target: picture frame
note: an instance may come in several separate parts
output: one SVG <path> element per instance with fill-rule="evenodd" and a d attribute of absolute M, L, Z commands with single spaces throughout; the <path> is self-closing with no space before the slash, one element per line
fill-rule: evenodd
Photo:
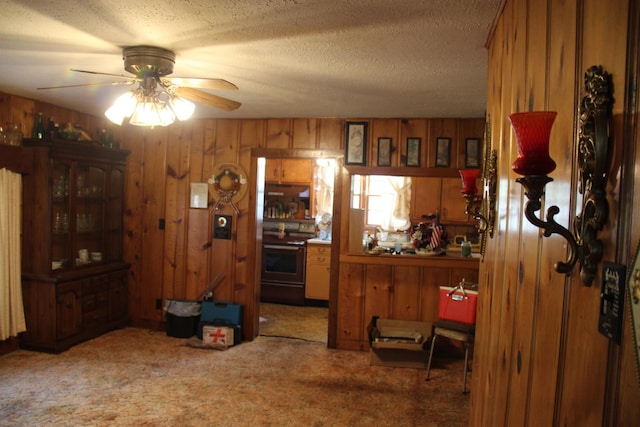
<path fill-rule="evenodd" d="M 406 165 L 409 167 L 420 167 L 420 156 L 421 142 L 421 138 L 409 137 L 411 138 L 407 138 L 406 155 Z"/>
<path fill-rule="evenodd" d="M 444 167 L 446 168 L 450 167 L 450 154 L 451 138 L 445 137 L 438 137 L 436 140 L 436 160 L 435 167 Z"/>
<path fill-rule="evenodd" d="M 480 168 L 480 138 L 467 138 L 465 142 L 466 142 L 465 157 L 465 168 Z"/>
<path fill-rule="evenodd" d="M 392 138 L 388 137 L 379 137 L 378 140 L 378 153 L 377 166 L 391 166 L 391 158 Z"/>
<path fill-rule="evenodd" d="M 359 165 L 363 166 L 366 164 L 367 146 L 367 132 L 368 122 L 346 122 L 345 143 L 345 165 Z"/>
<path fill-rule="evenodd" d="M 208 182 L 190 182 L 190 208 L 199 209 L 206 209 L 208 206 Z"/>

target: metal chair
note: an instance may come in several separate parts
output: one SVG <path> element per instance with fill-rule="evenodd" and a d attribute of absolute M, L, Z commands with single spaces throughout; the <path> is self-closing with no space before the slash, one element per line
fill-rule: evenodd
<path fill-rule="evenodd" d="M 473 344 L 475 332 L 475 325 L 469 325 L 461 323 L 443 320 L 436 321 L 433 335 L 431 343 L 429 355 L 426 372 L 426 381 L 429 381 L 430 369 L 436 338 L 440 336 L 448 338 L 462 342 L 465 351 L 464 368 L 463 387 L 462 392 L 467 394 L 467 372 L 470 370 L 468 364 L 468 357 L 469 349 Z"/>

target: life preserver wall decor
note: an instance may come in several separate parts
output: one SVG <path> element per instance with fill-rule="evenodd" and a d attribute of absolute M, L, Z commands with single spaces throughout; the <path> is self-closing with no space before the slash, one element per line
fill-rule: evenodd
<path fill-rule="evenodd" d="M 208 183 L 212 186 L 212 195 L 214 199 L 213 211 L 219 210 L 221 204 L 231 204 L 236 214 L 241 213 L 236 204 L 244 197 L 247 191 L 247 175 L 240 166 L 232 163 L 223 163 L 214 167 L 214 175 L 208 179 Z"/>

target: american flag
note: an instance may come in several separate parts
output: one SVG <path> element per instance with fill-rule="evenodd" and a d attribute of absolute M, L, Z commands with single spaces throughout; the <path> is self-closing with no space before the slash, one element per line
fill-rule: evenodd
<path fill-rule="evenodd" d="M 432 227 L 432 231 L 431 235 L 430 244 L 431 250 L 439 249 L 441 241 L 441 237 L 442 231 L 439 222 L 439 215 L 437 211 Z"/>

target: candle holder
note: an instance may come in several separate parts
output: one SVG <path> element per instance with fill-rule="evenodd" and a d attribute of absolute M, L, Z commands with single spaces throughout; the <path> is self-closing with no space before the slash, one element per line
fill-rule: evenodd
<path fill-rule="evenodd" d="M 554 263 L 554 267 L 557 272 L 570 275 L 576 263 L 580 262 L 580 276 L 583 284 L 590 286 L 597 272 L 597 267 L 603 257 L 603 245 L 597 234 L 602 228 L 608 217 L 608 203 L 606 197 L 606 188 L 609 158 L 611 110 L 613 99 L 611 93 L 611 77 L 599 66 L 592 66 L 585 73 L 585 94 L 581 102 L 579 119 L 580 123 L 579 136 L 575 147 L 578 156 L 579 178 L 579 191 L 583 196 L 581 213 L 574 218 L 571 231 L 557 223 L 554 218 L 559 212 L 557 205 L 547 208 L 546 221 L 540 219 L 536 213 L 541 209 L 545 186 L 554 179 L 546 175 L 555 169 L 555 163 L 549 156 L 549 142 L 552 124 L 556 116 L 556 112 L 529 112 L 513 114 L 509 116 L 518 144 L 518 157 L 511 167 L 515 172 L 524 176 L 516 179 L 524 188 L 528 200 L 525 205 L 524 213 L 529 222 L 543 230 L 543 236 L 548 237 L 552 234 L 558 234 L 565 238 L 569 245 L 568 258 L 563 262 Z"/>
<path fill-rule="evenodd" d="M 480 171 L 479 169 L 460 169 L 459 171 L 462 181 L 462 196 L 466 199 L 465 214 L 472 217 L 479 222 L 478 230 L 483 234 L 487 229 L 488 225 L 488 221 L 485 216 L 480 213 L 480 207 L 476 206 L 475 208 L 473 205 L 475 201 L 476 203 L 478 190 L 476 184 Z"/>

